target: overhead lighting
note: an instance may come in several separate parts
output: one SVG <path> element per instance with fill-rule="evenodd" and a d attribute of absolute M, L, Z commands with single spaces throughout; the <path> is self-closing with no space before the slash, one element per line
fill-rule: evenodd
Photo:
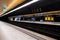
<path fill-rule="evenodd" d="M 29 5 L 39 1 L 40 0 L 33 0 L 29 2 L 24 4 L 24 5 L 21 6 L 15 9 L 8 12 L 1 16 L 0 17 L 1 17 L 13 12 L 25 7 Z"/>

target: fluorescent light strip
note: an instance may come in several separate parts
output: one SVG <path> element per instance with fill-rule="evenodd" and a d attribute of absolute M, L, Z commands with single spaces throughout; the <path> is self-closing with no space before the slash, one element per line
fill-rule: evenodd
<path fill-rule="evenodd" d="M 1 17 L 13 12 L 18 10 L 29 5 L 39 1 L 40 0 L 33 0 L 29 2 L 13 10 L 8 12 L 8 13 L 5 14 L 1 16 Z"/>

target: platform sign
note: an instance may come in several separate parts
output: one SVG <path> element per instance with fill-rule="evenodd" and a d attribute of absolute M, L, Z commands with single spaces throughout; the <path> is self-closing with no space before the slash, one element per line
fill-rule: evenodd
<path fill-rule="evenodd" d="M 7 5 L 5 4 L 3 4 L 3 10 L 2 8 L 3 12 L 5 12 L 7 11 Z"/>
<path fill-rule="evenodd" d="M 54 17 L 45 17 L 45 20 L 48 21 L 54 21 Z"/>
<path fill-rule="evenodd" d="M 6 12 L 8 10 L 5 8 L 3 8 L 3 12 Z"/>

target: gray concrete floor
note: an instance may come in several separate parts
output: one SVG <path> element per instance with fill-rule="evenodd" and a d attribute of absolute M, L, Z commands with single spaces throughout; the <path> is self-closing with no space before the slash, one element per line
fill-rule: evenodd
<path fill-rule="evenodd" d="M 47 36 L 44 36 L 44 35 L 33 32 L 26 29 L 15 26 L 8 23 L 7 23 L 0 21 L 0 39 L 3 40 L 57 40 L 52 38 L 51 38 Z"/>

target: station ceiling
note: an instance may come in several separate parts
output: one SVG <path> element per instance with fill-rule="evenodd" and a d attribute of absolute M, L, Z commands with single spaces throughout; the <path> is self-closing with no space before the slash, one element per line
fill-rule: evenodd
<path fill-rule="evenodd" d="M 32 10 L 35 9 L 41 8 L 44 9 L 40 12 L 46 12 L 51 10 L 52 8 L 52 10 L 59 9 L 60 9 L 59 6 L 60 8 L 59 3 L 60 5 L 60 0 L 39 0 L 39 2 L 33 4 L 23 8 L 14 12 L 12 12 L 12 13 L 7 15 L 7 16 L 20 15 L 24 14 L 33 13 Z M 57 6 L 58 6 L 58 7 L 57 8 Z M 38 12 L 37 11 L 37 13 L 38 13 Z"/>
<path fill-rule="evenodd" d="M 0 15 L 6 12 L 6 11 L 3 11 L 4 6 L 8 12 L 10 10 L 12 9 L 18 5 L 25 1 L 26 0 L 1 0 L 0 3 Z"/>
<path fill-rule="evenodd" d="M 14 0 L 0 0 L 0 15 L 3 11 L 2 8 L 3 10 L 3 5 L 6 4 L 7 6 Z"/>

